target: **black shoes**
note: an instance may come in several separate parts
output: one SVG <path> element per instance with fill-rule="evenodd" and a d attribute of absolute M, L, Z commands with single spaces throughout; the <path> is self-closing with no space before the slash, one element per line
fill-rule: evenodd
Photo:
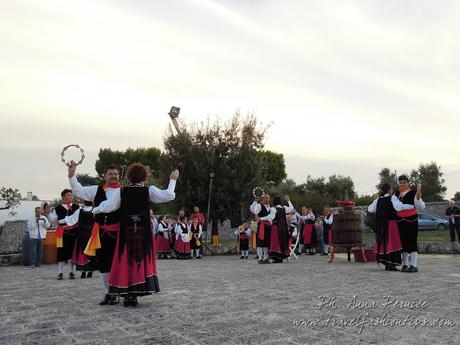
<path fill-rule="evenodd" d="M 75 274 L 72 272 L 70 272 L 69 275 L 69 279 L 75 279 Z"/>
<path fill-rule="evenodd" d="M 240 259 L 244 259 L 244 256 L 241 256 Z"/>
<path fill-rule="evenodd" d="M 108 302 L 109 305 L 115 305 L 119 303 L 119 297 L 114 295 L 112 295 L 111 294 L 110 299 Z"/>
<path fill-rule="evenodd" d="M 108 294 L 105 295 L 103 300 L 99 302 L 99 305 L 105 305 L 109 304 L 109 302 L 111 298 L 112 297 Z"/>
<path fill-rule="evenodd" d="M 61 273 L 59 273 L 57 277 L 57 280 L 63 280 L 63 274 Z"/>
<path fill-rule="evenodd" d="M 201 258 L 203 257 L 200 256 L 196 257 L 196 259 L 203 259 Z"/>
<path fill-rule="evenodd" d="M 265 264 L 270 264 L 273 263 L 269 261 L 269 259 L 267 259 L 262 262 Z"/>
<path fill-rule="evenodd" d="M 86 272 L 82 272 L 80 277 L 81 279 L 85 279 L 86 277 Z"/>
<path fill-rule="evenodd" d="M 411 273 L 415 273 L 418 272 L 418 268 L 411 265 L 409 267 L 406 265 L 404 265 L 401 270 L 401 272 Z"/>
<path fill-rule="evenodd" d="M 127 295 L 129 296 L 125 297 L 123 304 L 126 307 L 130 307 L 128 306 L 136 307 L 138 305 L 137 296 L 131 295 Z"/>
<path fill-rule="evenodd" d="M 94 272 L 91 271 L 87 273 L 86 277 L 88 278 L 92 278 L 92 273 Z"/>

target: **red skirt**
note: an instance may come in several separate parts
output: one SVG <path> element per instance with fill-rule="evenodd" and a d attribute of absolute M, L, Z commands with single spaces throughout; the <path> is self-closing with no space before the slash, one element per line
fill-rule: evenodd
<path fill-rule="evenodd" d="M 84 246 L 82 251 L 76 242 L 73 253 L 71 261 L 73 264 L 83 266 L 89 263 L 89 259 L 88 258 L 83 252 L 85 248 Z"/>
<path fill-rule="evenodd" d="M 191 250 L 190 249 L 190 242 L 183 242 L 182 237 L 180 236 L 176 239 L 174 247 L 176 251 L 177 252 L 181 254 L 190 254 Z"/>
<path fill-rule="evenodd" d="M 271 256 L 275 255 L 276 256 L 288 257 L 289 255 L 289 246 L 287 242 L 284 249 L 281 249 L 280 240 L 279 242 L 278 233 L 278 225 L 274 223 L 271 227 L 270 241 L 269 252 Z"/>
<path fill-rule="evenodd" d="M 399 233 L 398 224 L 395 220 L 389 220 L 388 227 L 388 236 L 386 244 L 386 251 L 385 253 L 385 248 L 380 248 L 378 255 L 379 254 L 386 254 L 402 250 L 402 246 Z M 375 241 L 374 246 L 374 251 L 377 255 L 378 248 L 377 241 Z"/>
<path fill-rule="evenodd" d="M 310 244 L 311 243 L 311 239 L 312 235 L 313 224 L 305 224 L 304 227 L 303 232 L 304 230 L 304 240 L 303 244 L 306 245 Z"/>
<path fill-rule="evenodd" d="M 113 259 L 112 266 L 109 278 L 109 294 L 113 294 L 124 295 L 128 294 L 143 295 L 147 295 L 159 291 L 159 287 L 157 275 L 156 262 L 156 257 L 154 245 L 154 238 L 152 233 L 152 237 L 151 241 L 152 245 L 147 254 L 140 262 L 133 260 L 131 262 L 128 260 L 127 249 L 126 243 L 120 257 L 119 253 L 119 241 L 120 237 L 117 237 L 117 242 Z"/>
<path fill-rule="evenodd" d="M 170 246 L 169 239 L 166 239 L 163 234 L 159 233 L 157 236 L 155 243 L 156 251 L 157 253 L 164 254 L 169 254 L 170 250 Z"/>

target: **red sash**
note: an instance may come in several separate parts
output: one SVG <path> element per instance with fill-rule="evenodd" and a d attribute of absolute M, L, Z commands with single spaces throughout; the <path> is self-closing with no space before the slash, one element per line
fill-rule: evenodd
<path fill-rule="evenodd" d="M 259 235 L 259 240 L 263 241 L 265 237 L 265 225 L 271 225 L 271 222 L 267 221 L 262 221 L 260 222 Z"/>
<path fill-rule="evenodd" d="M 248 235 L 245 233 L 240 233 L 240 239 L 246 240 L 247 238 L 248 240 Z"/>
<path fill-rule="evenodd" d="M 62 238 L 63 235 L 65 230 L 70 230 L 74 229 L 78 227 L 78 224 L 74 224 L 76 225 L 68 226 L 58 226 L 56 232 L 56 237 L 58 238 Z"/>
<path fill-rule="evenodd" d="M 397 216 L 401 218 L 404 218 L 412 216 L 417 215 L 417 212 L 415 208 L 413 209 L 405 210 L 397 212 Z"/>

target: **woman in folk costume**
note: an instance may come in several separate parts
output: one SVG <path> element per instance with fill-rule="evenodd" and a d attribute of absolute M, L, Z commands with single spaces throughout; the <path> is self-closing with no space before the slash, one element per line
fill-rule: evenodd
<path fill-rule="evenodd" d="M 175 237 L 176 235 L 175 245 L 176 259 L 189 259 L 191 251 L 190 248 L 190 233 L 191 235 L 190 227 L 187 223 L 187 217 L 182 216 L 176 225 L 175 230 Z"/>
<path fill-rule="evenodd" d="M 303 246 L 307 251 L 308 255 L 316 255 L 316 248 L 318 243 L 317 239 L 316 230 L 314 226 L 315 220 L 315 216 L 310 208 L 302 207 L 302 213 L 299 217 L 304 223 L 302 230 L 303 234 Z"/>
<path fill-rule="evenodd" d="M 324 253 L 328 254 L 329 247 L 332 243 L 332 235 L 333 219 L 333 214 L 330 209 L 326 209 L 324 214 L 323 223 L 323 233 L 324 249 Z"/>
<path fill-rule="evenodd" d="M 85 249 L 91 236 L 92 231 L 95 221 L 92 213 L 93 207 L 93 202 L 89 201 L 84 201 L 84 206 L 73 213 L 71 216 L 67 216 L 65 219 L 68 226 L 77 225 L 77 233 L 75 245 L 72 257 L 72 263 L 76 265 L 77 271 L 82 271 L 80 278 L 91 278 L 93 271 L 98 269 L 97 261 L 95 257 L 91 257 L 84 254 Z"/>
<path fill-rule="evenodd" d="M 289 237 L 287 220 L 287 216 L 294 208 L 292 204 L 289 200 L 289 196 L 285 196 L 285 200 L 288 205 L 287 207 L 282 205 L 281 197 L 276 197 L 273 199 L 273 203 L 275 206 L 276 212 L 275 217 L 272 222 L 271 233 L 271 237 L 269 249 L 269 254 L 272 259 L 273 263 L 282 263 L 285 258 L 289 257 L 290 252 L 289 249 Z"/>
<path fill-rule="evenodd" d="M 376 218 L 375 233 L 376 239 L 374 247 L 374 252 L 376 253 L 377 263 L 383 263 L 386 271 L 398 271 L 396 266 L 401 265 L 401 253 L 402 247 L 399 233 L 397 220 L 398 218 L 397 213 L 405 210 L 413 210 L 415 206 L 407 204 L 403 204 L 393 193 L 390 183 L 383 183 L 379 188 L 378 198 L 368 207 L 368 211 L 372 213 L 376 213 Z"/>
<path fill-rule="evenodd" d="M 154 244 L 154 237 L 151 226 L 149 208 L 150 202 L 159 203 L 170 201 L 175 198 L 174 190 L 179 173 L 176 169 L 171 173 L 169 185 L 165 191 L 153 186 L 147 187 L 143 185 L 148 176 L 146 167 L 139 163 L 134 163 L 127 168 L 126 179 L 130 184 L 119 191 L 117 200 L 104 202 L 94 209 L 92 213 L 107 213 L 119 207 L 120 211 L 120 229 L 109 279 L 109 294 L 125 296 L 124 306 L 137 306 L 137 296 L 148 295 L 159 290 L 156 266 L 156 260 Z"/>
<path fill-rule="evenodd" d="M 196 257 L 196 259 L 201 259 L 200 252 L 201 247 L 202 249 L 201 241 L 202 243 L 202 226 L 200 222 L 200 218 L 196 217 L 194 217 L 190 226 L 191 236 L 190 234 L 190 239 L 191 257 Z"/>
<path fill-rule="evenodd" d="M 169 237 L 170 237 L 168 221 L 166 215 L 161 215 L 158 220 L 157 232 L 155 236 L 156 238 L 155 242 L 156 246 L 156 251 L 158 254 L 158 259 L 169 259 L 168 255 L 170 254 L 170 242 Z"/>
<path fill-rule="evenodd" d="M 417 243 L 418 231 L 418 219 L 417 210 L 422 210 L 425 208 L 425 204 L 421 197 L 421 185 L 416 191 L 410 189 L 408 176 L 402 175 L 398 179 L 399 191 L 395 193 L 395 194 L 403 204 L 407 204 L 414 205 L 414 209 L 398 211 L 397 213 L 398 219 L 398 227 L 400 235 L 402 247 L 402 253 L 403 265 L 401 271 L 411 273 L 418 272 L 417 263 L 417 251 L 418 247 Z"/>

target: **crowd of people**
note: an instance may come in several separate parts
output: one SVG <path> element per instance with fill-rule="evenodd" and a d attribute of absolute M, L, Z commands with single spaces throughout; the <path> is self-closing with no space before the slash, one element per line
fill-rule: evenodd
<path fill-rule="evenodd" d="M 58 269 L 57 280 L 64 280 L 64 270 L 68 263 L 69 279 L 75 279 L 75 270 L 81 271 L 81 278 L 90 278 L 95 270 L 99 271 L 104 292 L 100 305 L 117 304 L 120 296 L 124 297 L 124 306 L 135 306 L 138 302 L 137 297 L 160 291 L 155 260 L 175 258 L 179 259 L 202 258 L 202 235 L 206 228 L 205 218 L 197 206 L 188 218 L 182 209 L 176 217 L 160 215 L 157 219 L 150 208 L 150 203 L 163 203 L 175 199 L 175 185 L 179 175 L 177 169 L 171 173 L 168 188 L 163 190 L 153 186 L 146 187 L 147 168 L 138 162 L 128 167 L 126 175 L 127 185 L 122 187 L 117 167 L 110 165 L 104 171 L 104 185 L 82 186 L 75 177 L 76 165 L 72 160 L 68 167 L 70 189 L 64 189 L 61 194 L 61 202 L 52 210 L 48 204 L 35 208 L 35 214 L 27 223 L 31 246 L 32 266 L 40 267 L 43 244 L 48 229 L 55 223 Z M 301 207 L 300 213 L 295 209 L 288 195 L 274 197 L 272 204 L 270 196 L 266 193 L 254 200 L 249 209 L 253 217 L 252 222 L 242 224 L 238 229 L 240 259 L 248 259 L 250 247 L 255 246 L 259 264 L 281 263 L 292 255 L 327 255 L 332 242 L 333 212 L 328 208 L 321 216 L 315 216 L 311 208 Z M 381 185 L 373 203 L 368 207 L 368 211 L 376 214 L 376 239 L 374 249 L 378 263 L 384 264 L 386 271 L 395 271 L 402 264 L 401 272 L 417 272 L 417 237 L 418 233 L 417 210 L 423 210 L 425 206 L 419 190 L 410 189 L 408 177 L 399 176 L 399 190 L 394 192 L 391 185 L 386 183 Z M 460 239 L 460 211 L 452 201 L 446 212 L 450 225 L 451 240 L 455 241 L 455 230 Z M 75 197 L 83 200 L 83 204 L 74 203 Z"/>

